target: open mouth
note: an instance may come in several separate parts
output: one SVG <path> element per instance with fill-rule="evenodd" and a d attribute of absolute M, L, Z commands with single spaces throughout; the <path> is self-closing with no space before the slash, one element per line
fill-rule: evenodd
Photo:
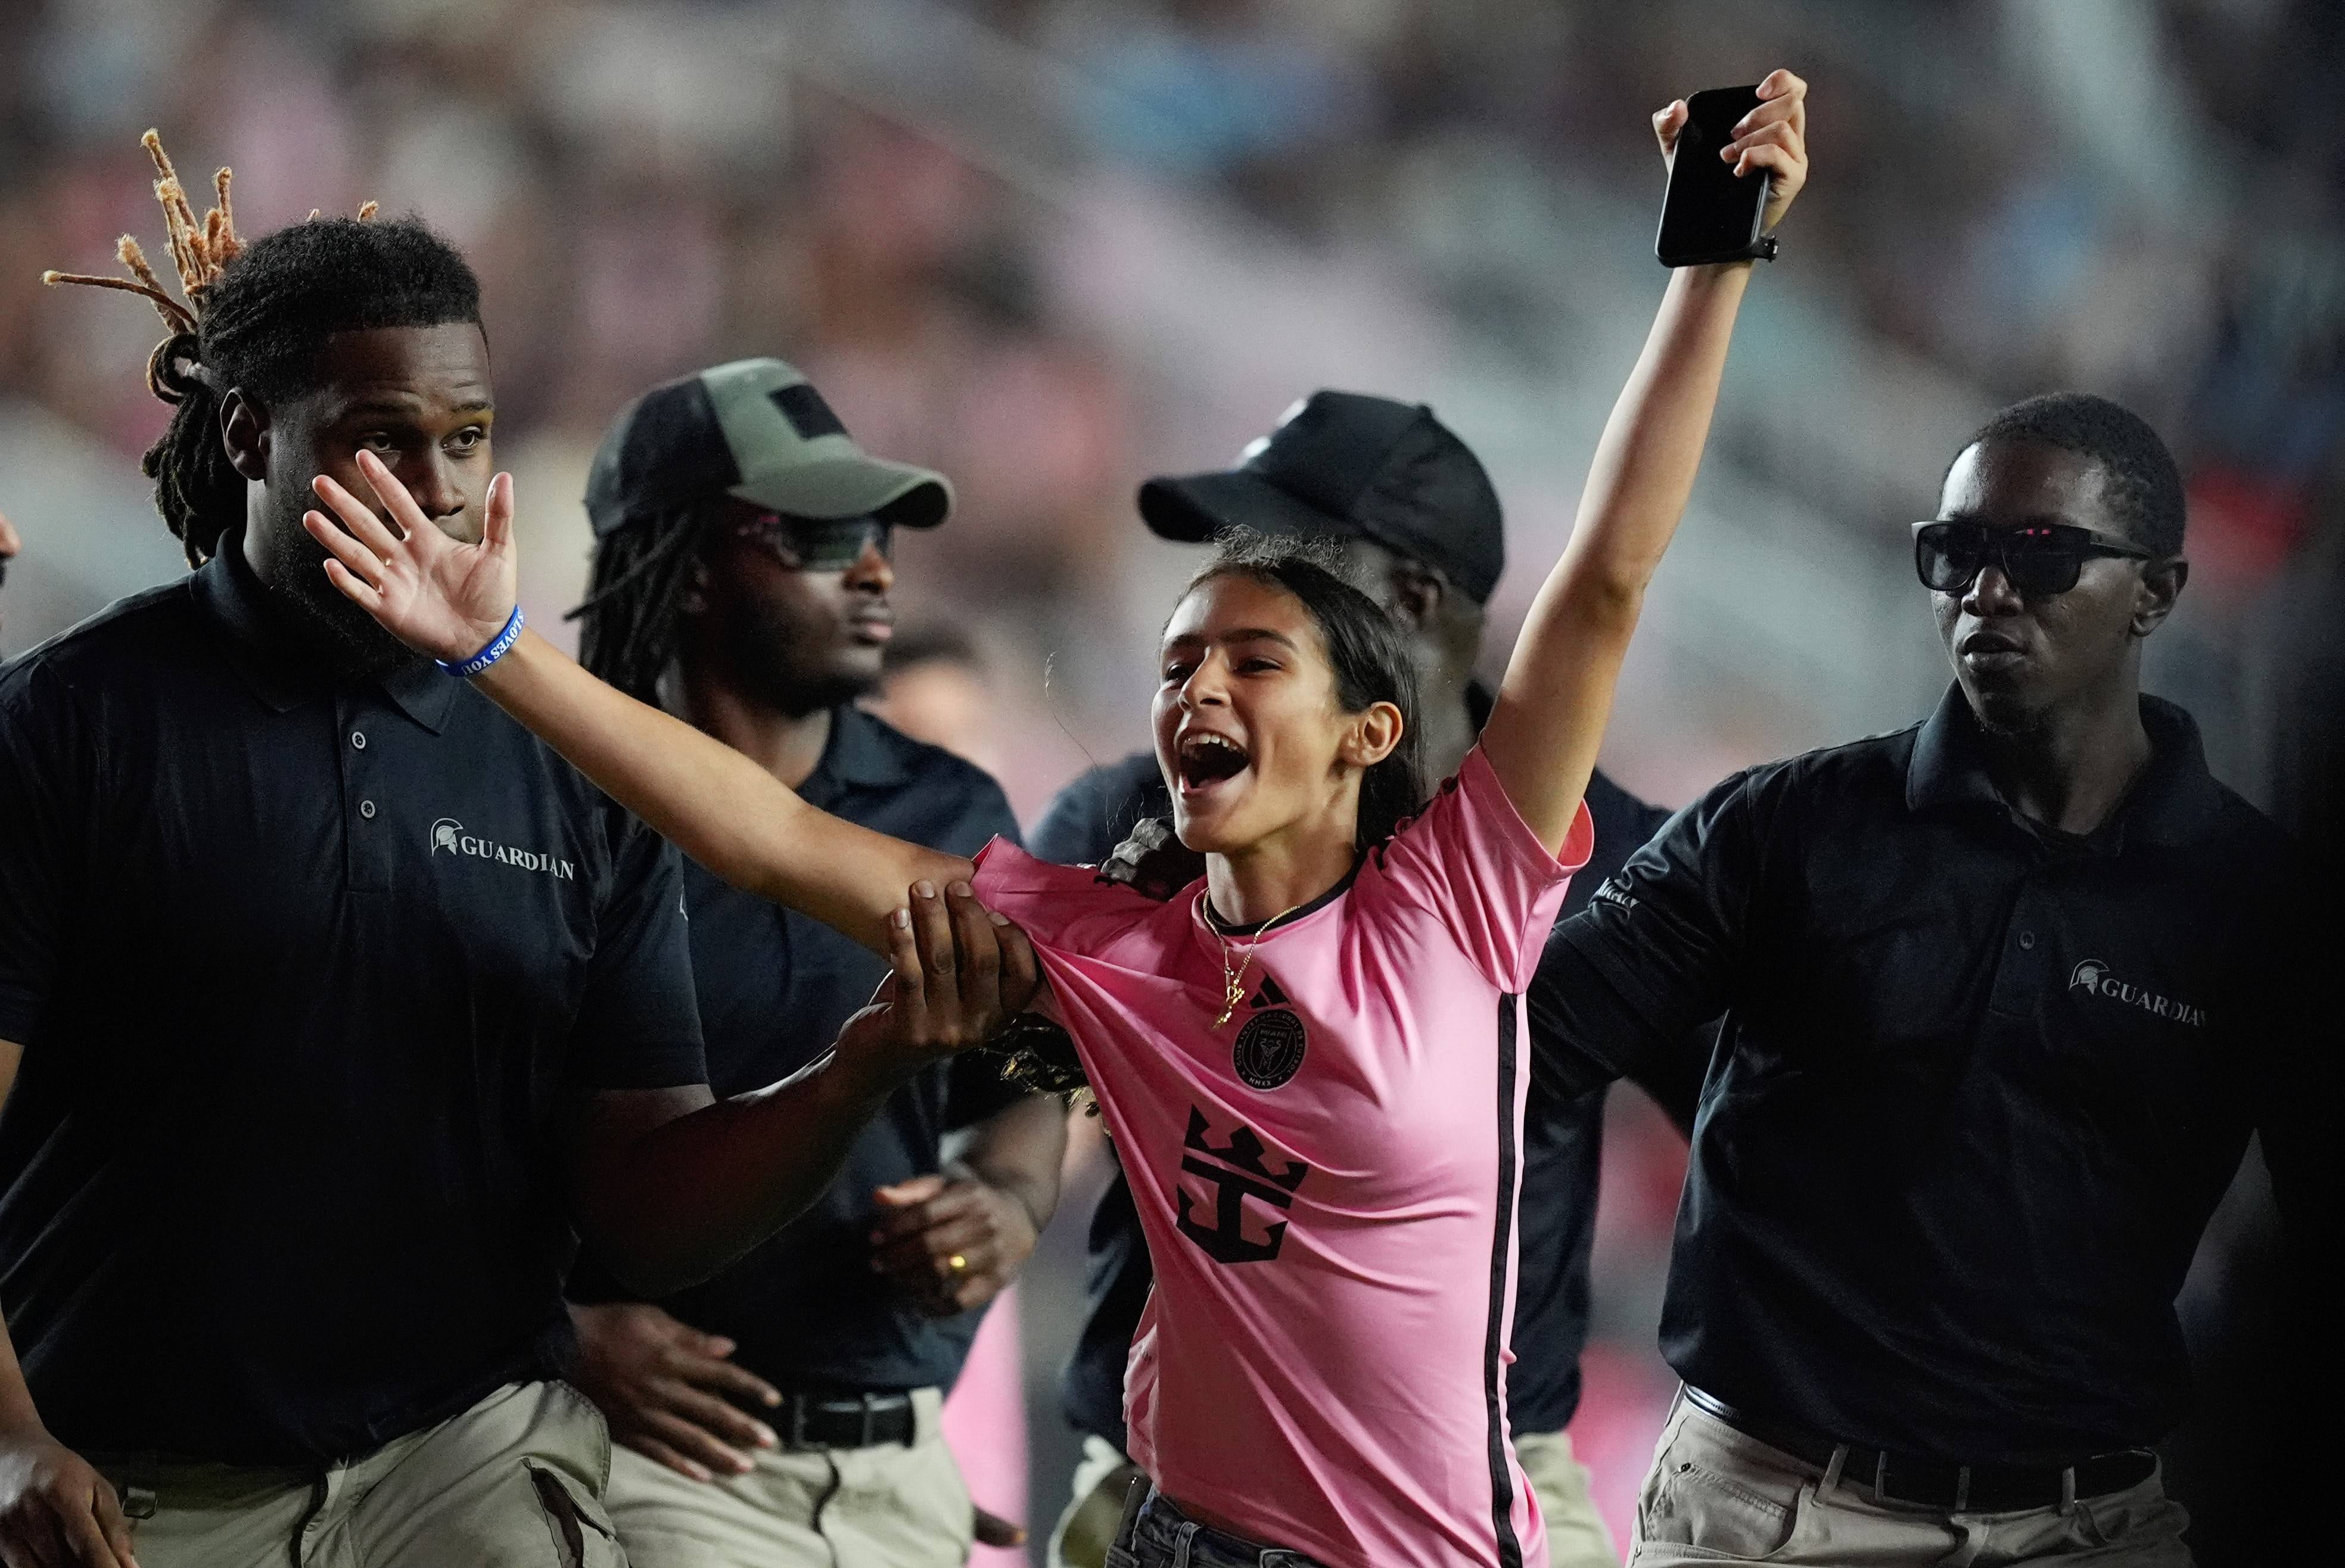
<path fill-rule="evenodd" d="M 1191 796 L 1234 778 L 1250 765 L 1250 756 L 1240 745 L 1225 737 L 1208 732 L 1194 732 L 1178 741 L 1176 762 L 1182 793 Z"/>
<path fill-rule="evenodd" d="M 1975 632 L 1962 641 L 1958 650 L 1961 656 L 1971 667 L 1981 669 L 2001 669 L 2019 662 L 2026 656 L 2023 645 L 2015 639 L 1995 632 Z"/>

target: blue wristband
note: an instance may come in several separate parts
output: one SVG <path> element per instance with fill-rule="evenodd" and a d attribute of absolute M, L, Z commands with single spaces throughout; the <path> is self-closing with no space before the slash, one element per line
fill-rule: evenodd
<path fill-rule="evenodd" d="M 518 639 L 524 626 L 523 608 L 516 604 L 503 627 L 491 642 L 477 653 L 460 663 L 435 661 L 440 669 L 452 676 L 467 678 L 480 673 L 510 651 Z"/>

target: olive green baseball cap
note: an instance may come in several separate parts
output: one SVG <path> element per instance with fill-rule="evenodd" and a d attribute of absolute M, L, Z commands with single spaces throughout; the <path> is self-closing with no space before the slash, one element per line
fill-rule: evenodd
<path fill-rule="evenodd" d="M 604 537 L 639 517 L 671 514 L 695 501 L 724 493 L 780 513 L 820 521 L 871 516 L 893 527 L 930 528 L 947 520 L 954 500 L 949 481 L 934 471 L 873 457 L 857 446 L 836 414 L 799 370 L 777 358 L 731 361 L 654 388 L 625 409 L 605 433 L 590 469 L 584 502 L 596 537 Z"/>

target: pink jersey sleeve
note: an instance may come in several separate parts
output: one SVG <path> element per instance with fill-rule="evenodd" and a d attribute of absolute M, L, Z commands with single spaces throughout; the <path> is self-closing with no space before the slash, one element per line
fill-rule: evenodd
<path fill-rule="evenodd" d="M 1130 976 L 1158 976 L 1164 968 L 1168 933 L 1185 930 L 1188 917 L 1179 900 L 1159 902 L 1100 876 L 1095 868 L 1061 865 L 1041 860 L 998 836 L 980 851 L 971 885 L 981 904 L 1016 922 L 1033 944 L 1046 983 L 1032 1006 L 1073 1032 L 1088 1072 L 1095 1051 L 1117 1054 L 1126 1036 L 1103 1023 L 1116 1009 L 1105 998 L 1119 992 Z"/>
<path fill-rule="evenodd" d="M 1094 867 L 1061 865 L 1038 859 L 1013 844 L 997 836 L 980 852 L 971 885 L 982 905 L 1014 920 L 1038 946 L 1085 953 L 1101 953 L 1139 919 L 1165 907 L 1128 887 L 1101 878 Z"/>
<path fill-rule="evenodd" d="M 1593 849 L 1594 829 L 1587 805 L 1581 803 L 1559 855 L 1551 855 L 1522 819 L 1477 744 L 1418 815 L 1409 820 L 1362 870 L 1363 882 L 1372 876 L 1392 895 L 1435 912 L 1483 976 L 1508 993 L 1526 989 L 1571 875 L 1586 864 Z"/>

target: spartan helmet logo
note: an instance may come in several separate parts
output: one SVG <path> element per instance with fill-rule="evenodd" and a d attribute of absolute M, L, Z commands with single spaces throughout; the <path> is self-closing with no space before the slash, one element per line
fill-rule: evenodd
<path fill-rule="evenodd" d="M 431 851 L 435 853 L 444 849 L 451 853 L 458 853 L 458 839 L 462 831 L 462 824 L 454 819 L 443 818 L 435 821 L 431 829 Z"/>
<path fill-rule="evenodd" d="M 2091 992 L 2096 992 L 2101 982 L 2107 973 L 2106 966 L 2100 960 L 2086 959 L 2079 962 L 2072 972 L 2069 986 L 2071 989 L 2082 988 Z"/>

